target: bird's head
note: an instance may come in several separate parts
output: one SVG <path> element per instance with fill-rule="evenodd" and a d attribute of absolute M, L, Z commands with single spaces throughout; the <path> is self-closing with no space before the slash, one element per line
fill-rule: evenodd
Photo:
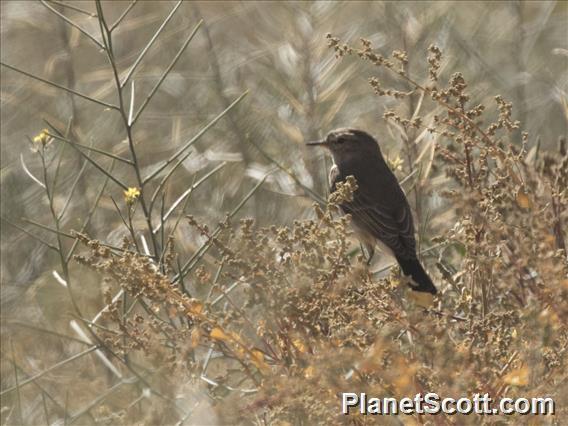
<path fill-rule="evenodd" d="M 350 128 L 340 128 L 330 132 L 324 139 L 306 143 L 310 146 L 321 146 L 329 149 L 334 158 L 337 163 L 346 157 L 359 156 L 375 155 L 379 152 L 379 147 L 377 141 L 370 135 L 363 131 Z"/>

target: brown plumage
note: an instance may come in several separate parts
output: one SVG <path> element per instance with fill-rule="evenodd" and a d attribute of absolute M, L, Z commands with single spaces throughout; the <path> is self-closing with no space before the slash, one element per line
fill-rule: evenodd
<path fill-rule="evenodd" d="M 373 137 L 364 131 L 348 128 L 331 131 L 324 140 L 307 143 L 310 145 L 317 145 L 329 148 L 335 163 L 330 172 L 330 191 L 334 191 L 337 183 L 345 180 L 347 176 L 353 175 L 357 181 L 358 188 L 353 195 L 353 201 L 341 204 L 343 212 L 351 214 L 354 227 L 361 241 L 369 253 L 369 261 L 374 253 L 374 247 L 378 242 L 395 257 L 405 275 L 411 277 L 411 286 L 414 290 L 434 294 L 438 291 L 417 258 L 412 213 L 406 197 L 394 175 L 384 160 L 377 142 Z"/>

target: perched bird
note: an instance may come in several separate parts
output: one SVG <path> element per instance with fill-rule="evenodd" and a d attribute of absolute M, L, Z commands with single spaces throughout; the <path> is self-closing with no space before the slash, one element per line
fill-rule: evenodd
<path fill-rule="evenodd" d="M 334 163 L 330 171 L 330 180 L 331 192 L 335 191 L 337 183 L 344 181 L 350 175 L 354 176 L 357 182 L 358 188 L 353 195 L 353 201 L 341 204 L 342 211 L 351 215 L 354 228 L 362 244 L 368 252 L 369 262 L 373 255 L 375 245 L 380 244 L 385 251 L 395 257 L 403 273 L 411 278 L 410 287 L 416 291 L 436 294 L 436 288 L 417 258 L 413 219 L 407 199 L 396 178 L 384 160 L 377 142 L 373 137 L 364 131 L 348 128 L 342 128 L 330 132 L 325 139 L 308 143 L 308 145 L 321 146 L 330 150 Z"/>

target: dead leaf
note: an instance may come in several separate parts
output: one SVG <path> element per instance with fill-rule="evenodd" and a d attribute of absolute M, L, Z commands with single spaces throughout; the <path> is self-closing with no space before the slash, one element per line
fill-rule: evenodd
<path fill-rule="evenodd" d="M 434 302 L 434 297 L 431 293 L 412 291 L 408 291 L 408 299 L 413 301 L 417 305 L 426 308 L 433 306 Z"/>
<path fill-rule="evenodd" d="M 301 353 L 306 353 L 307 351 L 307 349 L 305 345 L 302 341 L 302 340 L 295 338 L 297 339 L 293 339 L 292 342 L 295 348 Z"/>
<path fill-rule="evenodd" d="M 231 340 L 231 336 L 225 333 L 221 328 L 217 327 L 216 327 L 211 330 L 210 334 L 210 338 L 216 340 L 225 342 Z"/>
<path fill-rule="evenodd" d="M 315 371 L 314 367 L 312 366 L 308 366 L 304 371 L 304 376 L 306 379 L 310 379 L 310 378 L 314 377 Z"/>
<path fill-rule="evenodd" d="M 192 330 L 190 339 L 191 345 L 192 349 L 193 348 L 197 347 L 200 341 L 201 335 L 201 330 L 197 327 Z"/>
<path fill-rule="evenodd" d="M 529 377 L 530 371 L 527 365 L 512 371 L 503 377 L 503 379 L 506 384 L 519 387 L 528 385 L 529 381 Z"/>
<path fill-rule="evenodd" d="M 523 209 L 530 209 L 532 205 L 529 197 L 525 190 L 523 188 L 519 188 L 519 189 L 516 195 L 516 201 L 519 207 Z"/>

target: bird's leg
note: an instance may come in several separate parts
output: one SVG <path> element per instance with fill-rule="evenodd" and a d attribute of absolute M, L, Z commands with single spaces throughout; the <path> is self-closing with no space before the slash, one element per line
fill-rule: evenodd
<path fill-rule="evenodd" d="M 414 280 L 411 275 L 407 275 L 401 270 L 400 272 L 401 282 L 403 285 L 405 284 L 409 286 L 410 288 L 414 290 L 415 289 L 419 286 L 418 285 Z"/>
<path fill-rule="evenodd" d="M 374 245 L 367 243 L 360 243 L 361 250 L 365 255 L 366 253 L 367 261 L 367 266 L 370 266 L 373 257 L 375 252 Z"/>

